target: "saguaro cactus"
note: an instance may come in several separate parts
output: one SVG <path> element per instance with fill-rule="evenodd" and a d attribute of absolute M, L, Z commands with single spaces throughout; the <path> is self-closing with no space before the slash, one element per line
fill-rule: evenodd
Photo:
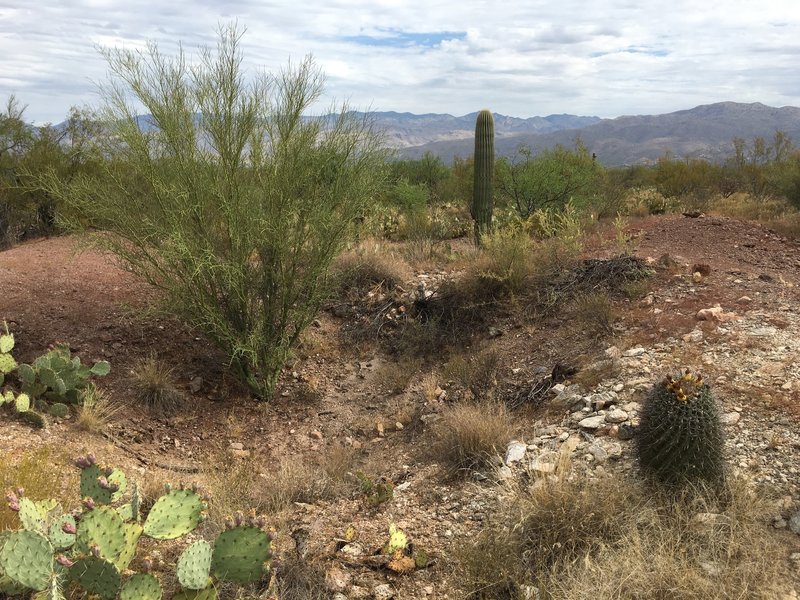
<path fill-rule="evenodd" d="M 493 204 L 494 145 L 494 122 L 491 110 L 485 109 L 479 112 L 476 121 L 474 159 L 474 182 L 471 215 L 474 221 L 475 241 L 479 246 L 481 236 L 491 228 Z"/>

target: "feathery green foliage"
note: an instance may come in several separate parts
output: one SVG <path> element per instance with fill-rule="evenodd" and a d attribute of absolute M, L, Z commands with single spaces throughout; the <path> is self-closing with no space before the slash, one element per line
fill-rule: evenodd
<path fill-rule="evenodd" d="M 310 58 L 273 76 L 264 75 L 248 83 L 242 67 L 241 34 L 234 25 L 221 28 L 217 50 L 202 49 L 199 64 L 190 64 L 183 50 L 174 58 L 167 57 L 152 43 L 146 53 L 111 48 L 103 52 L 116 78 L 103 88 L 109 134 L 99 139 L 107 160 L 101 177 L 78 177 L 68 185 L 50 178 L 48 188 L 78 211 L 78 221 L 105 231 L 98 240 L 125 261 L 133 271 L 165 292 L 166 306 L 203 331 L 228 354 L 241 377 L 259 397 L 271 397 L 278 374 L 303 329 L 312 321 L 326 294 L 327 270 L 381 183 L 384 163 L 370 119 L 357 117 L 343 107 L 336 117 L 312 118 L 305 116 L 323 92 L 323 77 Z M 138 103 L 152 116 L 146 121 L 136 115 Z"/>

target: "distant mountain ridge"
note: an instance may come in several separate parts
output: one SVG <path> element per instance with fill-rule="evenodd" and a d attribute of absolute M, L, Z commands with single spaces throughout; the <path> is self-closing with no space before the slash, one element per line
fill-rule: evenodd
<path fill-rule="evenodd" d="M 523 132 L 496 136 L 496 152 L 497 156 L 513 156 L 520 144 L 529 145 L 535 152 L 561 144 L 570 148 L 578 136 L 599 161 L 608 166 L 652 163 L 668 152 L 677 157 L 698 157 L 713 161 L 722 161 L 733 152 L 733 137 L 739 137 L 749 141 L 758 135 L 770 141 L 776 130 L 782 131 L 800 146 L 800 108 L 789 106 L 777 108 L 758 103 L 721 102 L 660 115 L 623 116 L 612 119 L 599 119 L 587 124 L 564 128 L 549 132 Z M 416 159 L 428 151 L 438 155 L 448 164 L 454 156 L 468 157 L 472 154 L 472 135 L 465 139 L 439 140 L 400 149 L 400 156 Z"/>
<path fill-rule="evenodd" d="M 390 111 L 371 113 L 379 129 L 385 132 L 387 145 L 392 148 L 401 149 L 437 142 L 459 141 L 473 138 L 477 112 L 461 116 L 431 113 L 425 114 L 402 113 Z M 527 118 L 513 117 L 495 113 L 495 132 L 497 139 L 523 134 L 541 134 L 585 127 L 601 121 L 600 117 L 562 114 L 543 117 L 538 116 Z"/>

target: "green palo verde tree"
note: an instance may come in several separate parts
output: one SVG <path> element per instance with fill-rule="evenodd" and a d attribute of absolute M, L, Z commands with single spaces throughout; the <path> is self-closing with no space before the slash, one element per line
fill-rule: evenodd
<path fill-rule="evenodd" d="M 478 114 L 476 121 L 474 159 L 474 175 L 473 196 L 471 208 L 471 215 L 474 221 L 475 240 L 476 245 L 480 245 L 481 236 L 491 230 L 493 206 L 494 148 L 494 124 L 492 112 L 487 109 L 483 109 Z"/>
<path fill-rule="evenodd" d="M 306 113 L 322 94 L 324 77 L 310 58 L 273 76 L 264 75 L 248 82 L 242 69 L 241 34 L 234 25 L 221 28 L 216 50 L 202 49 L 197 64 L 189 64 L 183 50 L 168 58 L 152 43 L 146 52 L 111 49 L 102 51 L 115 77 L 103 88 L 106 134 L 97 138 L 107 159 L 101 177 L 77 177 L 68 186 L 51 177 L 47 185 L 76 211 L 76 222 L 102 230 L 98 240 L 126 262 L 132 270 L 163 291 L 167 307 L 204 332 L 229 355 L 233 366 L 257 397 L 271 398 L 280 372 L 302 330 L 312 321 L 326 295 L 328 266 L 352 234 L 356 221 L 381 185 L 385 161 L 372 121 L 342 107 L 325 117 L 309 118 Z M 138 116 L 135 105 L 142 105 L 148 117 Z"/>

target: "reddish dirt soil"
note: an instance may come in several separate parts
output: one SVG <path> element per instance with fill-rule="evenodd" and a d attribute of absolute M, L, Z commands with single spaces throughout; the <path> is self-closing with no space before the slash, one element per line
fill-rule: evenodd
<path fill-rule="evenodd" d="M 255 402 L 228 376 L 224 356 L 212 348 L 202 336 L 174 320 L 147 312 L 158 295 L 107 255 L 92 251 L 75 254 L 75 238 L 61 237 L 27 242 L 0 254 L 0 320 L 6 320 L 17 341 L 14 353 L 19 362 L 30 361 L 56 342 L 65 341 L 86 361 L 104 359 L 111 362 L 113 372 L 99 383 L 122 408 L 105 437 L 80 432 L 71 420 L 57 421 L 42 435 L 0 415 L 0 451 L 6 460 L 39 445 L 57 446 L 72 456 L 91 448 L 108 463 L 175 479 L 188 477 L 181 473 L 203 470 L 206 460 L 227 460 L 230 443 L 240 443 L 266 470 L 284 455 L 300 455 L 313 463 L 326 447 L 354 445 L 362 448 L 361 459 L 384 464 L 385 474 L 396 481 L 436 479 L 429 464 L 420 463 L 417 434 L 410 428 L 394 432 L 393 423 L 406 421 L 419 402 L 419 394 L 394 396 L 381 390 L 375 378 L 376 367 L 393 359 L 373 347 L 354 348 L 338 335 L 342 321 L 325 312 L 293 365 L 289 365 L 275 400 L 266 405 Z M 756 305 L 772 311 L 785 304 L 796 306 L 800 269 L 800 246 L 758 225 L 722 218 L 647 217 L 632 224 L 629 231 L 638 241 L 637 255 L 657 259 L 666 253 L 688 264 L 708 265 L 710 272 L 696 292 L 678 300 L 688 325 L 696 311 L 718 303 L 730 308 L 743 291 L 730 285 L 732 278 L 747 278 L 747 291 Z M 448 488 L 433 483 L 418 492 L 413 502 L 427 512 L 409 516 L 401 510 L 371 519 L 357 498 L 338 505 L 336 517 L 319 507 L 300 507 L 291 519 L 309 526 L 328 542 L 354 519 L 378 538 L 390 520 L 396 517 L 418 539 L 425 539 L 434 552 L 446 552 L 450 539 L 436 522 L 434 504 L 448 502 Z M 152 354 L 175 369 L 176 380 L 188 399 L 185 410 L 170 418 L 150 416 L 131 391 L 129 373 L 138 360 Z M 536 364 L 549 366 L 564 353 L 564 347 L 537 326 L 515 322 L 513 317 L 498 326 L 517 333 L 497 339 L 504 365 L 530 373 Z M 432 598 L 445 598 L 453 570 L 446 563 L 415 575 L 414 584 L 392 579 L 402 598 L 427 597 L 420 589 L 433 589 Z M 651 318 L 636 304 L 624 318 L 636 324 L 631 335 L 653 339 L 678 325 L 674 317 Z M 466 523 L 456 533 L 467 534 L 480 528 L 480 522 Z M 668 274 L 653 282 L 653 288 L 669 285 Z M 189 382 L 202 378 L 202 388 L 192 393 Z M 386 423 L 386 435 L 376 435 L 376 422 Z M 313 382 L 316 392 L 308 394 L 309 381 Z"/>

